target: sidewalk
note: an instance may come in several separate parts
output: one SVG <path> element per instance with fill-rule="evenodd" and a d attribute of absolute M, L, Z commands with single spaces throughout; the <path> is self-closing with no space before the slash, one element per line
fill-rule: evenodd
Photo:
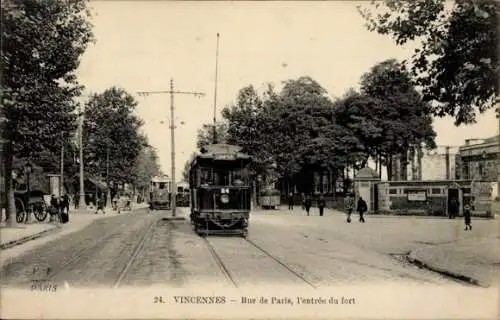
<path fill-rule="evenodd" d="M 485 287 L 495 286 L 499 285 L 500 275 L 500 237 L 488 238 L 479 239 L 475 238 L 467 239 L 453 243 L 443 244 L 435 246 L 428 246 L 417 249 L 411 252 L 409 256 L 410 261 L 423 266 L 431 270 L 450 276 L 467 281 L 473 284 Z"/>
<path fill-rule="evenodd" d="M 472 237 L 451 243 L 436 245 L 438 246 L 426 246 L 412 251 L 409 256 L 410 261 L 423 266 L 431 270 L 450 276 L 467 281 L 473 284 L 485 287 L 497 286 L 500 285 L 500 230 L 497 229 L 491 236 L 483 238 Z M 500 204 L 497 202 L 493 204 L 492 211 L 497 218 L 500 214 Z"/>
<path fill-rule="evenodd" d="M 84 228 L 95 220 L 114 216 L 130 214 L 131 211 L 122 211 L 120 214 L 115 211 L 106 211 L 106 214 L 95 214 L 95 210 L 90 209 L 86 210 L 76 210 L 74 209 L 70 211 L 69 222 L 65 224 L 46 222 L 34 222 L 30 224 L 19 223 L 14 227 L 7 227 L 4 222 L 0 222 L 0 250 L 5 250 L 29 241 L 57 233 L 61 233 L 62 235 L 75 232 Z M 132 211 L 147 208 L 148 204 L 134 204 Z M 45 220 L 49 222 L 49 217 Z"/>
<path fill-rule="evenodd" d="M 450 220 L 444 217 L 406 216 L 388 215 L 366 215 L 367 223 L 372 228 L 356 236 L 360 246 L 373 240 L 370 246 L 387 252 L 409 252 L 409 260 L 430 270 L 484 287 L 500 285 L 500 220 L 496 219 L 473 218 L 473 231 L 464 231 L 463 219 Z M 267 216 L 295 217 L 300 219 L 289 220 L 288 223 L 297 225 L 316 224 L 318 220 L 314 218 L 319 215 L 317 208 L 311 208 L 311 219 L 307 219 L 305 211 L 298 206 L 289 211 L 287 207 L 283 206 L 278 210 L 257 210 L 252 212 L 262 220 Z M 340 221 L 345 219 L 345 213 L 327 208 L 325 214 L 326 221 L 325 225 Z M 349 232 L 342 228 L 337 230 L 340 235 Z M 384 234 L 386 240 L 379 239 L 375 234 Z M 355 212 L 352 217 L 357 221 L 358 216 Z M 403 242 L 402 246 L 396 242 Z"/>

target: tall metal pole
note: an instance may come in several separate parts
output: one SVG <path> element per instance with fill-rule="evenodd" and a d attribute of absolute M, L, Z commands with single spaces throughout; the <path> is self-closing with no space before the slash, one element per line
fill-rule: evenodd
<path fill-rule="evenodd" d="M 446 176 L 446 180 L 450 180 L 450 146 L 446 146 L 445 160 Z"/>
<path fill-rule="evenodd" d="M 64 178 L 64 142 L 62 138 L 61 137 L 61 142 L 60 161 L 60 171 L 59 190 L 59 194 L 60 198 L 63 194 Z"/>
<path fill-rule="evenodd" d="M 219 33 L 217 33 L 217 37 L 216 56 L 215 77 L 214 101 L 213 114 L 213 143 L 216 144 L 217 142 L 216 122 L 217 94 L 218 73 L 218 65 L 219 45 Z"/>
<path fill-rule="evenodd" d="M 175 166 L 175 138 L 174 105 L 174 89 L 173 78 L 170 81 L 170 118 L 171 122 L 170 126 L 171 130 L 171 170 L 172 182 L 171 186 L 172 186 L 171 194 L 172 194 L 171 198 L 172 216 L 175 217 L 176 215 L 176 191 L 177 191 L 176 187 Z"/>
<path fill-rule="evenodd" d="M 176 215 L 176 192 L 177 190 L 175 178 L 175 127 L 174 104 L 174 94 L 186 94 L 198 96 L 203 96 L 206 94 L 198 92 L 174 91 L 173 79 L 170 80 L 170 90 L 166 91 L 142 91 L 137 94 L 141 95 L 164 94 L 169 93 L 171 102 L 170 111 L 171 116 L 170 117 L 171 141 L 171 148 L 172 173 L 171 171 L 172 179 L 172 183 L 171 185 L 172 189 L 171 193 L 172 209 L 172 216 L 175 217 Z"/>
<path fill-rule="evenodd" d="M 109 140 L 107 141 L 106 156 L 106 180 L 107 190 L 106 203 L 106 207 L 109 208 L 111 207 L 111 194 L 110 190 L 109 171 L 109 156 L 110 156 Z"/>
<path fill-rule="evenodd" d="M 84 182 L 84 173 L 83 150 L 83 133 L 84 115 L 82 105 L 80 105 L 80 111 L 79 134 L 79 153 L 80 171 L 79 175 L 80 183 L 80 188 L 79 203 L 78 205 L 79 209 L 86 209 L 85 197 Z"/>

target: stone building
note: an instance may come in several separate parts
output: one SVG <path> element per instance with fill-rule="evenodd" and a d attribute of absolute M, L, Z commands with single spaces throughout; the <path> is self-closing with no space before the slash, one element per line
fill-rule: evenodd
<path fill-rule="evenodd" d="M 455 158 L 457 168 L 455 178 L 457 179 L 468 180 L 479 179 L 483 181 L 497 182 L 499 173 L 498 168 L 500 164 L 500 148 L 498 136 L 494 136 L 486 139 L 472 139 L 466 140 L 465 144 L 459 148 L 459 152 Z"/>
<path fill-rule="evenodd" d="M 421 175 L 420 179 L 415 175 L 416 170 L 412 169 L 410 165 L 407 169 L 407 180 L 447 180 L 454 179 L 456 170 L 455 157 L 458 152 L 456 148 L 439 147 L 435 150 L 424 152 L 420 162 L 422 168 L 421 171 Z"/>

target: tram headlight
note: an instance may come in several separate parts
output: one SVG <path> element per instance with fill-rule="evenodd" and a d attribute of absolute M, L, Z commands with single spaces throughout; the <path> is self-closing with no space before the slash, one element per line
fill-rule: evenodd
<path fill-rule="evenodd" d="M 222 194 L 224 195 L 221 195 L 220 199 L 222 203 L 227 204 L 229 201 L 229 196 L 226 194 Z"/>

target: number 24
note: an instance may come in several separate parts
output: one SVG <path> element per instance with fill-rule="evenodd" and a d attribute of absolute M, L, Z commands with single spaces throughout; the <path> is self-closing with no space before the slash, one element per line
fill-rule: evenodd
<path fill-rule="evenodd" d="M 164 303 L 164 301 L 162 296 L 155 296 L 154 299 L 154 303 Z"/>

